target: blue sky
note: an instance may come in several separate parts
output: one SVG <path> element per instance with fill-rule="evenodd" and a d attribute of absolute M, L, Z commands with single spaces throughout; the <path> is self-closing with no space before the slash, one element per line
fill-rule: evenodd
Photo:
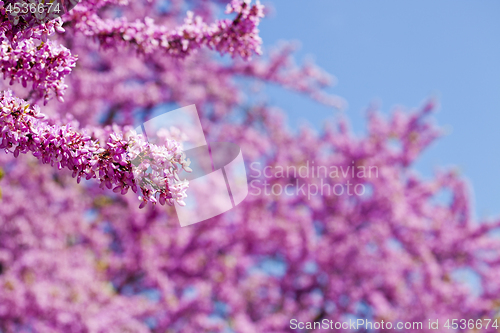
<path fill-rule="evenodd" d="M 297 53 L 297 61 L 313 54 L 316 63 L 338 79 L 338 85 L 328 90 L 346 99 L 349 104 L 346 114 L 357 133 L 364 133 L 365 110 L 374 101 L 387 113 L 397 104 L 412 108 L 420 106 L 428 97 L 435 96 L 439 99 L 440 109 L 434 116 L 437 123 L 448 130 L 448 134 L 439 140 L 422 155 L 415 167 L 425 177 L 431 176 L 436 167 L 457 167 L 471 183 L 474 196 L 475 216 L 482 218 L 500 216 L 500 1 L 453 1 L 449 0 L 408 2 L 392 0 L 358 1 L 315 0 L 304 2 L 285 0 L 273 0 L 274 14 L 261 23 L 261 35 L 267 48 L 281 40 L 299 40 L 302 46 Z M 327 119 L 334 119 L 335 112 L 304 97 L 276 88 L 270 88 L 270 101 L 286 110 L 292 128 L 305 121 L 318 128 Z"/>

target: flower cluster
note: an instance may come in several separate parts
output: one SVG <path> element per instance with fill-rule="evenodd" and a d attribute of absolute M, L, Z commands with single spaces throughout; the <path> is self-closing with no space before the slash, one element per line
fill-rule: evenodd
<path fill-rule="evenodd" d="M 57 19 L 42 25 L 20 32 L 14 31 L 10 22 L 4 22 L 6 30 L 0 34 L 0 70 L 3 74 L 3 80 L 8 79 L 10 84 L 21 83 L 26 89 L 28 82 L 32 82 L 32 90 L 29 97 L 35 100 L 43 99 L 45 105 L 54 95 L 59 101 L 63 102 L 63 96 L 67 86 L 64 82 L 64 78 L 70 73 L 75 66 L 77 58 L 65 47 L 56 42 L 48 40 L 48 37 L 56 32 L 64 32 L 61 19 Z"/>
<path fill-rule="evenodd" d="M 194 16 L 193 12 L 188 12 L 184 24 L 171 31 L 164 26 L 155 24 L 153 19 L 147 18 L 142 21 L 128 22 L 125 18 L 113 19 L 103 19 L 95 13 L 89 11 L 85 5 L 77 6 L 72 13 L 71 20 L 76 22 L 76 28 L 87 36 L 95 37 L 105 47 L 116 46 L 117 43 L 127 43 L 133 45 L 141 52 L 147 54 L 158 50 L 162 50 L 169 55 L 182 58 L 190 54 L 194 51 L 204 46 L 217 50 L 222 54 L 226 53 L 248 59 L 253 53 L 260 54 L 262 41 L 258 34 L 257 26 L 264 15 L 263 7 L 257 0 L 257 4 L 250 6 L 249 1 L 234 0 L 228 5 L 227 14 L 234 12 L 238 15 L 234 20 L 220 20 L 210 25 L 204 22 L 201 16 Z"/>
<path fill-rule="evenodd" d="M 166 138 L 164 144 L 160 146 L 151 144 L 144 140 L 142 136 L 133 132 L 128 134 L 129 140 L 128 156 L 132 162 L 132 169 L 134 177 L 136 181 L 142 190 L 144 199 L 140 207 L 144 207 L 148 200 L 156 204 L 155 194 L 160 189 L 168 191 L 162 191 L 159 195 L 159 201 L 163 206 L 167 201 L 171 206 L 174 201 L 184 206 L 183 200 L 186 196 L 185 192 L 188 186 L 187 180 L 181 181 L 178 176 L 179 167 L 188 172 L 192 171 L 189 167 L 189 159 L 186 159 L 179 143 L 171 139 Z M 126 187 L 117 186 L 113 191 L 126 193 Z M 117 139 L 115 134 L 111 134 L 111 137 L 115 142 Z M 108 146 L 116 144 L 108 142 Z"/>
<path fill-rule="evenodd" d="M 56 2 L 45 3 L 38 0 L 5 0 L 1 10 L 1 14 L 7 17 L 11 24 L 12 28 L 13 34 L 40 26 L 58 18 L 66 13 L 74 7 L 80 0 L 60 0 Z"/>
<path fill-rule="evenodd" d="M 130 189 L 136 193 L 140 187 L 142 194 L 142 207 L 149 201 L 153 203 L 159 202 L 163 204 L 167 203 L 171 205 L 175 202 L 183 204 L 182 199 L 186 197 L 187 181 L 182 182 L 176 176 L 181 167 L 190 172 L 186 159 L 176 141 L 170 140 L 168 145 L 160 147 L 144 142 L 141 136 L 132 133 L 127 141 L 118 133 L 111 133 L 106 141 L 101 143 L 90 136 L 76 131 L 68 125 L 61 126 L 49 125 L 41 120 L 46 117 L 40 113 L 37 106 L 32 107 L 26 102 L 12 96 L 12 92 L 8 91 L 0 94 L 0 112 L 1 138 L 0 149 L 13 153 L 16 158 L 21 153 L 31 152 L 44 163 L 49 163 L 59 169 L 67 168 L 73 172 L 73 177 L 77 177 L 79 183 L 82 177 L 88 179 L 97 178 L 101 183 L 101 187 L 114 188 L 114 191 L 124 194 Z M 139 164 L 134 169 L 132 162 Z"/>
<path fill-rule="evenodd" d="M 3 79 L 9 79 L 11 85 L 18 82 L 27 87 L 28 82 L 32 82 L 32 86 L 35 96 L 43 99 L 45 104 L 54 94 L 60 102 L 64 102 L 63 96 L 64 90 L 68 87 L 64 83 L 63 78 L 70 73 L 76 62 L 76 57 L 71 55 L 70 51 L 62 45 L 56 44 L 50 41 L 37 45 L 33 39 L 27 39 L 18 43 L 15 47 L 5 40 L 0 44 L 0 69 L 3 74 Z"/>

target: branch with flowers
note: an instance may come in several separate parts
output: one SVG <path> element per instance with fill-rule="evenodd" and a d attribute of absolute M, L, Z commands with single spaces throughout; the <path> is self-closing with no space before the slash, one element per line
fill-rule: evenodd
<path fill-rule="evenodd" d="M 233 20 L 220 20 L 211 24 L 205 23 L 201 16 L 195 16 L 193 12 L 189 11 L 182 25 L 174 29 L 169 29 L 164 26 L 155 24 L 153 18 L 146 18 L 142 21 L 128 22 L 125 18 L 113 19 L 103 19 L 85 4 L 78 5 L 72 13 L 71 20 L 77 30 L 85 35 L 97 39 L 103 47 L 115 47 L 120 44 L 129 44 L 135 46 L 139 52 L 147 54 L 156 51 L 162 51 L 171 56 L 183 58 L 203 46 L 216 50 L 222 54 L 238 55 L 247 60 L 254 53 L 258 55 L 262 53 L 261 48 L 262 41 L 258 34 L 258 27 L 260 20 L 264 15 L 264 8 L 258 0 L 256 4 L 251 6 L 249 1 L 232 0 L 226 9 L 226 14 L 236 13 L 237 17 Z"/>
<path fill-rule="evenodd" d="M 124 194 L 130 189 L 137 193 L 140 188 L 141 209 L 148 202 L 172 205 L 175 201 L 182 205 L 188 182 L 179 180 L 178 173 L 180 169 L 189 170 L 189 163 L 184 157 L 177 142 L 169 140 L 167 146 L 159 147 L 145 142 L 140 135 L 117 133 L 110 133 L 104 145 L 67 125 L 49 125 L 36 104 L 32 106 L 25 101 L 13 96 L 12 91 L 4 91 L 1 95 L 2 110 L 0 120 L 2 127 L 2 140 L 0 148 L 17 156 L 21 153 L 32 152 L 35 157 L 60 169 L 65 167 L 73 171 L 73 177 L 90 179 L 98 178 L 102 186 Z M 103 47 L 115 47 L 124 42 L 133 43 L 141 53 L 151 53 L 157 48 L 162 48 L 171 56 L 184 57 L 204 45 L 221 53 L 237 54 L 246 60 L 252 53 L 261 54 L 257 25 L 263 15 L 263 6 L 258 3 L 252 6 L 246 1 L 233 0 L 226 8 L 227 15 L 234 12 L 238 15 L 233 21 L 221 20 L 209 26 L 201 18 L 189 12 L 184 24 L 171 31 L 147 18 L 142 22 L 129 23 L 122 19 L 102 19 L 95 11 L 106 4 L 100 3 L 83 2 L 74 9 L 66 22 L 85 35 L 96 38 Z M 63 80 L 76 65 L 77 58 L 64 46 L 47 38 L 57 33 L 64 33 L 63 22 L 60 18 L 20 32 L 7 17 L 5 4 L 1 1 L 0 14 L 2 18 L 0 40 L 0 69 L 5 79 L 10 79 L 9 84 L 20 83 L 25 89 L 31 81 L 32 88 L 27 99 L 34 102 L 43 99 L 45 105 L 54 95 L 60 102 L 64 102 L 64 92 L 67 87 Z"/>
<path fill-rule="evenodd" d="M 179 179 L 178 172 L 183 169 L 189 172 L 189 162 L 185 157 L 178 143 L 167 138 L 167 145 L 157 146 L 144 141 L 142 135 L 138 135 L 133 131 L 124 135 L 120 133 L 110 133 L 106 141 L 100 142 L 85 133 L 81 133 L 67 125 L 50 125 L 45 122 L 46 116 L 40 112 L 38 106 L 31 106 L 25 101 L 13 96 L 11 91 L 0 93 L 0 122 L 1 134 L 0 148 L 18 157 L 20 153 L 30 152 L 43 163 L 50 164 L 58 169 L 66 168 L 72 171 L 78 182 L 83 178 L 89 180 L 96 177 L 102 185 L 117 193 L 126 194 L 130 188 L 136 194 L 141 189 L 141 209 L 147 202 L 173 205 L 174 201 L 182 205 L 188 183 Z"/>

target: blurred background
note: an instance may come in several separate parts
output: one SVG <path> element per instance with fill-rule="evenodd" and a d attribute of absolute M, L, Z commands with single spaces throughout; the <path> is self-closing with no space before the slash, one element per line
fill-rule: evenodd
<path fill-rule="evenodd" d="M 263 21 L 260 28 L 265 47 L 283 40 L 298 40 L 301 46 L 296 54 L 298 63 L 310 56 L 317 64 L 338 79 L 337 85 L 327 90 L 346 99 L 349 104 L 345 112 L 357 134 L 365 133 L 365 113 L 370 105 L 378 105 L 384 113 L 389 113 L 393 107 L 399 105 L 410 108 L 420 107 L 427 98 L 436 97 L 441 108 L 434 116 L 447 133 L 420 157 L 415 167 L 423 176 L 430 177 L 437 166 L 456 167 L 472 185 L 475 218 L 488 218 L 500 215 L 500 154 L 498 154 L 500 109 L 500 1 L 432 1 L 404 2 L 393 0 L 371 1 L 350 1 L 322 0 L 310 1 L 305 5 L 293 5 L 287 0 L 274 0 L 263 3 L 274 8 L 272 15 Z M 306 122 L 318 129 L 326 119 L 335 117 L 337 112 L 306 97 L 271 85 L 268 91 L 271 101 L 287 112 L 292 129 Z"/>

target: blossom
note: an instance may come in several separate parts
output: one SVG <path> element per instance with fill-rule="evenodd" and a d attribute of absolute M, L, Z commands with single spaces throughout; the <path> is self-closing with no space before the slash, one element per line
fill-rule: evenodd
<path fill-rule="evenodd" d="M 87 36 L 94 37 L 105 47 L 113 47 L 117 44 L 130 44 L 134 46 L 142 53 L 151 53 L 157 50 L 162 51 L 170 56 L 183 58 L 203 46 L 218 50 L 221 54 L 228 53 L 234 56 L 238 55 L 245 59 L 249 58 L 252 53 L 261 54 L 260 46 L 262 41 L 258 34 L 257 26 L 264 15 L 262 6 L 257 0 L 257 4 L 250 7 L 249 3 L 236 0 L 231 2 L 228 6 L 227 14 L 234 12 L 238 15 L 233 21 L 227 20 L 220 20 L 210 25 L 206 24 L 200 16 L 195 17 L 193 12 L 189 11 L 182 25 L 173 30 L 169 30 L 164 26 L 155 25 L 153 18 L 146 18 L 142 21 L 128 22 L 125 18 L 115 19 L 103 19 L 84 5 L 77 7 L 73 12 L 71 19 L 76 22 L 76 29 Z"/>
<path fill-rule="evenodd" d="M 28 82 L 32 82 L 32 88 L 35 96 L 43 99 L 45 103 L 52 97 L 56 96 L 59 101 L 64 102 L 63 96 L 64 90 L 68 87 L 64 83 L 64 77 L 70 73 L 76 62 L 76 57 L 72 56 L 68 49 L 63 46 L 48 41 L 37 46 L 33 39 L 21 41 L 14 46 L 5 39 L 0 45 L 0 70 L 2 71 L 4 79 L 9 79 L 11 85 L 16 82 L 22 83 L 23 87 L 27 87 Z"/>
<path fill-rule="evenodd" d="M 9 84 L 20 83 L 26 88 L 31 81 L 32 89 L 29 95 L 29 99 L 36 100 L 43 99 L 45 104 L 54 96 L 60 101 L 64 101 L 63 96 L 67 86 L 64 82 L 64 78 L 68 75 L 75 66 L 77 58 L 64 46 L 49 40 L 48 37 L 56 32 L 64 32 L 60 18 L 38 26 L 22 31 L 14 30 L 11 23 L 7 20 L 2 23 L 3 27 L 0 31 L 0 70 L 3 74 L 3 80 L 9 79 Z M 0 11 L 5 15 L 5 8 L 1 7 Z"/>
<path fill-rule="evenodd" d="M 427 147 L 441 136 L 441 130 L 432 123 L 433 100 L 414 110 L 398 109 L 386 116 L 381 110 L 368 111 L 366 135 L 354 135 L 344 117 L 318 131 L 305 126 L 296 132 L 289 130 L 283 113 L 264 98 L 256 98 L 255 88 L 271 83 L 339 108 L 344 101 L 324 92 L 334 79 L 314 64 L 295 66 L 289 45 L 259 60 L 246 57 L 260 51 L 257 25 L 263 14 L 261 5 L 244 1 L 194 1 L 172 0 L 166 8 L 163 1 L 83 0 L 67 16 L 36 27 L 16 32 L 6 18 L 0 24 L 5 62 L 1 70 L 10 74 L 2 84 L 4 90 L 11 80 L 40 85 L 39 96 L 57 96 L 55 81 L 65 85 L 64 102 L 48 101 L 41 111 L 37 94 L 20 99 L 27 91 L 16 84 L 0 95 L 0 147 L 9 154 L 0 154 L 0 332 L 286 332 L 293 317 L 302 322 L 339 321 L 354 317 L 377 321 L 425 322 L 430 319 L 445 323 L 447 318 L 494 318 L 498 312 L 500 245 L 493 235 L 500 227 L 500 220 L 478 221 L 473 215 L 468 183 L 455 170 L 442 170 L 425 179 L 416 173 L 413 166 Z M 183 156 L 181 144 L 196 140 L 188 130 L 166 127 L 158 132 L 161 145 L 152 145 L 132 129 L 136 122 L 146 122 L 165 109 L 195 103 L 208 142 L 227 141 L 238 144 L 248 166 L 249 196 L 235 208 L 196 225 L 180 228 L 173 208 L 154 203 L 182 204 L 185 196 L 206 206 L 212 189 L 191 195 L 179 172 L 189 170 L 189 161 Z M 349 170 L 338 176 L 304 176 L 273 171 L 303 168 L 320 166 Z M 361 195 L 325 191 L 348 183 L 367 190 Z M 464 270 L 477 277 L 472 288 L 455 277 Z M 364 177 L 350 171 L 369 166 L 376 168 L 376 176 Z M 21 72 L 14 59 L 23 59 L 24 54 L 46 65 L 25 63 Z M 218 20 L 220 4 L 234 20 Z M 219 59 L 210 48 L 237 56 Z M 435 200 L 443 192 L 450 194 L 447 201 Z M 81 185 L 73 179 L 89 179 Z"/>
<path fill-rule="evenodd" d="M 136 193 L 140 187 L 142 192 L 143 206 L 148 200 L 156 204 L 159 196 L 159 201 L 162 205 L 166 203 L 171 205 L 175 202 L 183 204 L 182 199 L 186 197 L 187 182 L 181 182 L 176 175 L 181 167 L 189 171 L 188 164 L 177 142 L 169 140 L 168 144 L 160 147 L 145 142 L 143 138 L 134 133 L 128 134 L 128 139 L 124 139 L 120 133 L 111 133 L 105 142 L 101 143 L 90 136 L 79 132 L 67 125 L 60 126 L 50 125 L 43 121 L 45 115 L 41 114 L 37 106 L 32 107 L 23 100 L 13 97 L 12 92 L 8 91 L 2 93 L 0 99 L 0 123 L 2 127 L 0 148 L 17 156 L 21 153 L 30 152 L 44 163 L 49 163 L 59 169 L 66 168 L 72 171 L 78 182 L 84 177 L 88 180 L 96 177 L 101 183 L 101 187 L 114 188 L 114 191 L 124 194 L 130 189 Z M 134 168 L 132 163 L 139 159 L 138 165 Z"/>

